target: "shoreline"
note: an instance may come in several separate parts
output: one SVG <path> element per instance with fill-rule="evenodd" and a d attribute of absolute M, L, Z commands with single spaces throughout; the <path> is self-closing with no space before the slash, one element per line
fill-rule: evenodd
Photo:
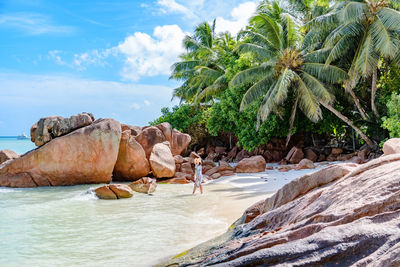
<path fill-rule="evenodd" d="M 272 195 L 283 186 L 292 180 L 306 174 L 310 174 L 327 166 L 328 164 L 321 164 L 314 169 L 292 170 L 288 172 L 280 172 L 276 169 L 258 173 L 239 173 L 233 176 L 227 176 L 209 182 L 203 185 L 205 194 L 219 194 L 219 201 L 217 210 L 212 210 L 210 215 L 217 220 L 221 220 L 227 223 L 228 227 L 220 231 L 216 234 L 209 235 L 205 233 L 205 238 L 194 245 L 188 246 L 177 253 L 158 259 L 154 264 L 156 265 L 167 261 L 175 256 L 185 252 L 190 249 L 225 233 L 233 223 L 241 217 L 246 209 L 259 201 L 264 200 Z M 276 163 L 268 163 L 266 167 L 271 166 L 273 167 L 280 166 Z M 202 197 L 197 190 L 195 197 Z M 335 164 L 337 162 L 329 164 Z"/>

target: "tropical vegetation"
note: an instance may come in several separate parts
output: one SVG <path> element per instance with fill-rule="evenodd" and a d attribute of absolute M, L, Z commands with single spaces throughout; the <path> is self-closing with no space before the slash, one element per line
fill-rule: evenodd
<path fill-rule="evenodd" d="M 182 85 L 174 90 L 173 97 L 179 98 L 182 103 L 171 111 L 164 108 L 161 117 L 152 123 L 168 121 L 176 128 L 194 134 L 196 142 L 201 143 L 210 136 L 231 136 L 243 149 L 252 150 L 265 143 L 273 137 L 287 137 L 287 145 L 293 134 L 300 132 L 323 135 L 333 138 L 356 138 L 359 145 L 365 143 L 372 148 L 376 148 L 380 141 L 388 137 L 400 134 L 399 90 L 400 36 L 400 1 L 389 0 L 330 1 L 324 0 L 265 0 L 260 3 L 256 12 L 247 25 L 236 37 L 226 33 L 217 33 L 215 23 L 203 22 L 196 27 L 193 34 L 186 36 L 183 43 L 186 51 L 172 67 L 171 79 L 180 81 Z"/>

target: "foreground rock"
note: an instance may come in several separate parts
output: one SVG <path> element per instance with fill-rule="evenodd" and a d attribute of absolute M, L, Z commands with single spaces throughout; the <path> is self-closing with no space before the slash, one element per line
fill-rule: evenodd
<path fill-rule="evenodd" d="M 106 185 L 98 188 L 94 190 L 95 193 L 98 198 L 103 199 L 114 199 L 129 198 L 133 196 L 133 192 L 132 190 L 129 186 L 121 184 L 114 184 L 110 185 Z"/>
<path fill-rule="evenodd" d="M 275 266 L 281 264 L 285 266 L 400 266 L 400 153 L 379 158 L 360 166 L 348 164 L 328 167 L 313 174 L 304 176 L 295 180 L 280 190 L 272 197 L 261 203 L 255 205 L 225 234 L 177 256 L 168 263 L 174 266 L 198 265 L 243 266 Z"/>
<path fill-rule="evenodd" d="M 15 159 L 19 157 L 19 155 L 13 151 L 11 150 L 6 149 L 4 150 L 0 150 L 0 164 L 9 160 Z"/>
<path fill-rule="evenodd" d="M 103 119 L 96 121 L 92 124 L 61 137 L 55 139 L 41 147 L 28 153 L 21 157 L 0 165 L 0 186 L 11 187 L 61 186 L 68 185 L 102 183 L 109 183 L 111 179 L 113 170 L 117 159 L 121 134 L 121 128 L 120 123 L 112 119 Z"/>
<path fill-rule="evenodd" d="M 263 156 L 254 156 L 252 157 L 241 160 L 238 164 L 235 169 L 237 173 L 251 173 L 264 172 L 266 169 L 266 162 Z"/>
<path fill-rule="evenodd" d="M 113 177 L 115 181 L 134 181 L 140 178 L 144 177 L 150 173 L 150 166 L 148 161 L 144 150 L 141 145 L 137 142 L 131 134 L 131 130 L 127 130 L 122 133 L 117 161 L 115 165 L 113 173 Z"/>
<path fill-rule="evenodd" d="M 41 146 L 47 143 L 53 139 L 60 136 L 67 134 L 75 130 L 89 125 L 93 123 L 94 119 L 93 115 L 88 113 L 81 113 L 83 114 L 74 115 L 69 118 L 65 118 L 60 116 L 54 116 L 42 118 L 36 123 L 32 126 L 30 131 L 31 137 L 31 141 L 35 143 L 36 146 Z"/>
<path fill-rule="evenodd" d="M 165 143 L 159 143 L 155 145 L 154 146 L 150 156 L 150 164 L 153 175 L 157 178 L 169 178 L 174 177 L 176 168 L 175 163 L 174 157 L 173 157 L 167 142 Z"/>
<path fill-rule="evenodd" d="M 156 179 L 152 179 L 147 177 L 145 177 L 138 180 L 139 181 L 132 182 L 129 186 L 132 190 L 141 193 L 150 194 L 154 193 L 157 187 L 157 183 Z"/>

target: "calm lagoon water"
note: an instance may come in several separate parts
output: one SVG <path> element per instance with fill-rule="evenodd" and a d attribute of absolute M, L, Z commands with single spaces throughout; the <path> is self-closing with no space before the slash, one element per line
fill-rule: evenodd
<path fill-rule="evenodd" d="M 209 187 L 204 195 L 191 195 L 192 185 L 168 185 L 160 184 L 154 195 L 136 194 L 131 198 L 114 201 L 99 200 L 91 193 L 86 193 L 98 185 L 86 185 L 67 187 L 46 187 L 26 189 L 0 188 L 0 266 L 148 266 L 158 262 L 163 258 L 170 257 L 224 232 L 234 220 L 239 217 L 243 210 L 231 200 L 227 201 L 222 192 L 226 192 L 226 186 L 220 189 L 215 185 Z M 10 149 L 21 154 L 35 148 L 29 140 L 18 140 L 14 138 L 0 138 L 0 149 Z M 221 209 L 221 203 L 226 203 L 238 209 L 236 214 L 228 219 Z"/>
<path fill-rule="evenodd" d="M 35 148 L 37 148 L 36 147 L 33 142 L 29 139 L 22 140 L 18 140 L 17 137 L 4 137 L 0 136 L 0 150 L 6 149 L 10 149 L 14 151 L 19 154 L 23 154 Z"/>
<path fill-rule="evenodd" d="M 0 188 L 0 266 L 149 266 L 166 257 L 170 257 L 211 238 L 225 231 L 232 222 L 223 217 L 217 218 L 215 214 L 222 199 L 220 194 L 210 192 L 203 195 L 191 196 L 191 185 L 166 185 L 160 184 L 154 195 L 136 194 L 131 198 L 114 201 L 100 200 L 93 195 L 86 193 L 93 185 L 23 189 Z"/>

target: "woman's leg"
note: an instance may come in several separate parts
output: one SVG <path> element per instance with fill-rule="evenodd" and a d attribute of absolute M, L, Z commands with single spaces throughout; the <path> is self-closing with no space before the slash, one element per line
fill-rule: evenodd
<path fill-rule="evenodd" d="M 200 185 L 200 191 L 202 195 L 203 193 L 203 188 L 201 183 Z"/>
<path fill-rule="evenodd" d="M 191 194 L 195 194 L 196 189 L 197 187 L 195 182 L 194 184 L 193 193 Z"/>

